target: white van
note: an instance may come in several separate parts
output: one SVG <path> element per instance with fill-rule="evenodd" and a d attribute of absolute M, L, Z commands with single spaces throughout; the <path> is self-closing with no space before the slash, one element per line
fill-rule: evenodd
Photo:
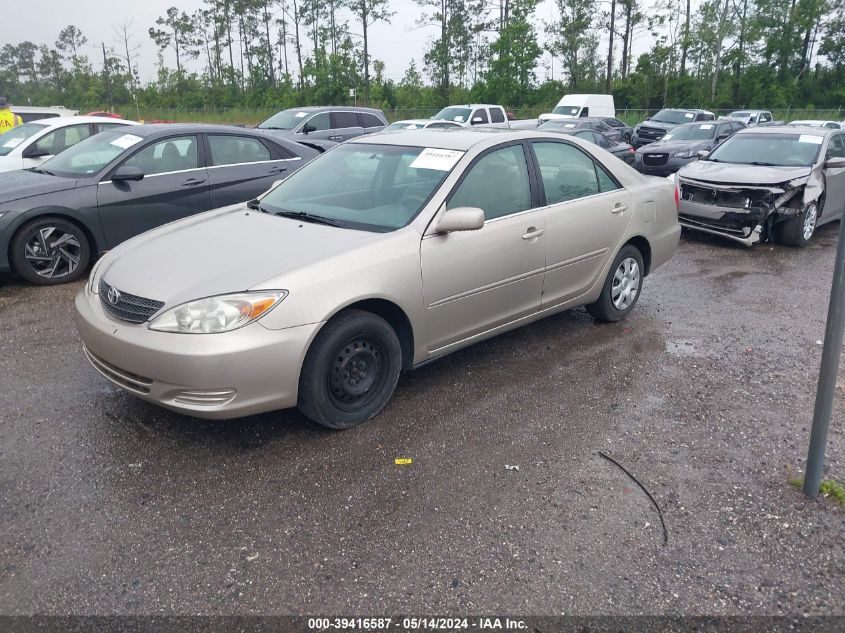
<path fill-rule="evenodd" d="M 550 113 L 541 114 L 539 118 L 540 123 L 547 120 L 586 117 L 615 117 L 615 108 L 613 96 L 604 94 L 570 94 L 564 96 Z"/>

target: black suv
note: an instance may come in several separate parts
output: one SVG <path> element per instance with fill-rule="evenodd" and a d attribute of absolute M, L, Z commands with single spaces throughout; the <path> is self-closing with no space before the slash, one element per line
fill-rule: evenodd
<path fill-rule="evenodd" d="M 661 139 L 667 132 L 682 124 L 714 120 L 716 116 L 711 112 L 699 109 L 681 109 L 665 108 L 649 118 L 635 126 L 631 142 L 634 147 L 639 147 Z"/>

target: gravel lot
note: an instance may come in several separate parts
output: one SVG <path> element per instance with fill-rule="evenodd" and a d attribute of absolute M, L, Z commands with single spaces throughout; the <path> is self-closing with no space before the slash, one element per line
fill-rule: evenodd
<path fill-rule="evenodd" d="M 72 321 L 72 297 L 82 284 L 34 289 L 13 276 L 0 276 L 0 614 L 226 613 L 445 614 L 494 612 L 536 614 L 845 614 L 845 512 L 829 500 L 809 501 L 787 481 L 801 475 L 807 446 L 838 224 L 821 228 L 812 245 L 802 250 L 760 245 L 750 250 L 706 237 L 686 236 L 675 259 L 648 279 L 635 313 L 624 323 L 598 326 L 580 308 L 486 342 L 404 376 L 387 411 L 362 427 L 343 432 L 326 432 L 291 411 L 220 423 L 196 421 L 157 408 L 120 391 L 87 366 Z M 828 454 L 827 476 L 845 481 L 845 378 L 840 380 Z M 639 478 L 661 505 L 670 537 L 665 547 L 656 510 L 638 487 L 597 451 L 609 453 Z M 396 457 L 413 457 L 412 465 L 394 465 Z"/>

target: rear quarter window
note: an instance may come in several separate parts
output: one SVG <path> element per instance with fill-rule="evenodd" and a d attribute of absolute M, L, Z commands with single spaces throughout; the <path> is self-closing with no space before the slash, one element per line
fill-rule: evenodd
<path fill-rule="evenodd" d="M 504 113 L 501 109 L 497 108 L 491 108 L 490 112 L 491 122 L 496 123 L 500 123 L 505 121 L 505 117 Z"/>

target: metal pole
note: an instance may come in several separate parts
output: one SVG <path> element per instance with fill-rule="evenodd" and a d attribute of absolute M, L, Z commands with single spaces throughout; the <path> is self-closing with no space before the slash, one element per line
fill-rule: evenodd
<path fill-rule="evenodd" d="M 803 491 L 813 499 L 819 494 L 828 431 L 832 413 L 833 401 L 845 328 L 845 234 L 845 228 L 840 221 L 840 228 L 826 328 L 810 440 Z"/>

